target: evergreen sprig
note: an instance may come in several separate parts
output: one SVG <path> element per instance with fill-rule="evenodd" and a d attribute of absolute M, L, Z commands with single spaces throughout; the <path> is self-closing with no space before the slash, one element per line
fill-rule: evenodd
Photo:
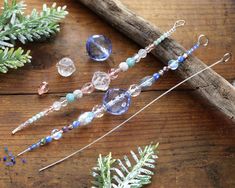
<path fill-rule="evenodd" d="M 9 0 L 4 0 L 4 4 L 2 12 L 0 16 L 0 48 L 4 49 L 0 51 L 0 72 L 5 73 L 7 72 L 9 68 L 16 68 L 21 67 L 26 63 L 31 62 L 31 57 L 28 50 L 24 55 L 24 51 L 21 48 L 14 50 L 15 41 L 18 40 L 24 44 L 28 41 L 33 42 L 31 41 L 47 38 L 59 32 L 60 28 L 58 22 L 65 17 L 68 13 L 66 10 L 66 6 L 60 7 L 56 7 L 55 3 L 50 7 L 44 4 L 42 12 L 38 12 L 34 9 L 29 15 L 25 16 L 24 13 L 26 6 L 23 2 L 17 2 L 17 0 L 7 1 Z"/>
<path fill-rule="evenodd" d="M 151 183 L 151 177 L 154 173 L 152 172 L 155 167 L 155 163 L 157 158 L 156 151 L 158 144 L 152 145 L 146 146 L 143 150 L 138 146 L 138 156 L 132 151 L 130 152 L 135 163 L 134 166 L 126 155 L 124 158 L 123 162 L 119 159 L 112 159 L 111 153 L 105 157 L 99 156 L 97 166 L 93 168 L 93 172 L 92 174 L 95 180 L 93 182 L 93 188 L 139 188 Z"/>
<path fill-rule="evenodd" d="M 29 63 L 31 60 L 31 56 L 29 55 L 30 51 L 27 51 L 25 54 L 24 51 L 22 48 L 17 48 L 19 49 L 15 50 L 12 48 L 10 49 L 6 48 L 3 50 L 0 49 L 0 71 L 1 73 L 5 73 L 7 72 L 9 68 L 16 69 L 19 67 L 25 66 L 24 65 L 25 63 Z"/>
<path fill-rule="evenodd" d="M 52 7 L 48 7 L 44 3 L 42 12 L 38 12 L 34 9 L 30 15 L 24 16 L 23 14 L 23 10 L 25 6 L 22 2 L 18 4 L 14 0 L 11 5 L 8 2 L 8 0 L 5 0 L 3 11 L 2 15 L 0 17 L 1 23 L 5 23 L 0 32 L 0 48 L 10 47 L 14 47 L 14 41 L 18 39 L 20 41 L 24 44 L 25 42 L 30 41 L 38 40 L 42 38 L 49 37 L 56 33 L 60 30 L 58 22 L 65 17 L 68 13 L 66 10 L 66 6 L 60 7 L 56 7 L 56 3 L 53 4 Z"/>

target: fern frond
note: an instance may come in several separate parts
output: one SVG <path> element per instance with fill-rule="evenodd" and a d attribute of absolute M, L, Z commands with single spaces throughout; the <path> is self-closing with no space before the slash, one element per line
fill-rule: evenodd
<path fill-rule="evenodd" d="M 14 48 L 8 49 L 10 48 L 6 48 L 3 50 L 0 49 L 0 72 L 3 73 L 7 73 L 7 72 L 9 68 L 14 69 L 18 69 L 16 68 L 24 66 L 25 63 L 27 63 L 31 62 L 31 56 L 29 55 L 30 51 L 27 51 L 25 54 L 23 49 L 22 51 L 22 48 L 18 48 L 17 50 L 14 50 Z"/>
<path fill-rule="evenodd" d="M 42 38 L 47 38 L 60 31 L 59 27 L 58 22 L 65 17 L 68 13 L 66 10 L 66 6 L 62 7 L 56 7 L 56 6 L 55 2 L 52 6 L 53 7 L 48 7 L 44 3 L 42 12 L 38 12 L 34 9 L 29 16 L 24 16 L 21 14 L 14 16 L 16 17 L 18 21 L 10 24 L 5 25 L 0 33 L 0 47 L 4 48 L 5 47 L 12 47 L 13 43 L 12 41 L 18 40 L 22 42 L 23 44 L 27 42 L 27 41 L 31 41 L 38 40 Z M 9 6 L 6 0 L 6 5 L 3 7 L 7 7 Z"/>
<path fill-rule="evenodd" d="M 138 155 L 132 151 L 130 152 L 132 157 L 135 164 L 133 165 L 127 156 L 124 156 L 124 160 L 117 159 L 111 159 L 111 154 L 105 157 L 99 156 L 97 167 L 93 168 L 93 176 L 95 177 L 95 181 L 93 182 L 94 188 L 111 188 L 109 187 L 118 188 L 138 188 L 151 183 L 151 176 L 154 175 L 153 170 L 155 167 L 155 163 L 157 158 L 156 151 L 158 144 L 152 145 L 146 146 L 143 150 L 138 146 Z M 104 184 L 104 182 L 108 182 L 108 184 Z M 113 163 L 116 161 L 118 163 Z"/>

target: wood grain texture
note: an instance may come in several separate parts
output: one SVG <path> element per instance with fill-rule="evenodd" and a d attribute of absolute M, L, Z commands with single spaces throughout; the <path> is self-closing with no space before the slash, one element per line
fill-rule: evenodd
<path fill-rule="evenodd" d="M 81 2 L 93 11 L 99 15 L 103 18 L 115 28 L 139 44 L 143 47 L 147 46 L 149 44 L 153 41 L 160 37 L 164 33 L 161 33 L 159 28 L 145 20 L 128 9 L 118 0 L 78 0 Z M 204 72 L 198 76 L 193 78 L 188 81 L 189 85 L 196 89 L 198 94 L 220 110 L 224 115 L 235 122 L 235 90 L 233 86 L 229 82 L 219 75 L 212 70 L 207 70 L 209 71 Z M 176 59 L 178 56 L 183 54 L 186 50 L 180 44 L 175 41 L 170 39 L 165 39 L 156 49 L 152 51 L 153 55 L 158 58 L 166 64 L 172 59 Z M 186 78 L 190 75 L 199 71 L 207 66 L 200 60 L 194 56 L 190 56 L 184 64 L 176 71 L 182 78 Z"/>
<path fill-rule="evenodd" d="M 107 115 L 91 124 L 90 128 L 79 129 L 64 136 L 61 140 L 24 156 L 27 160 L 27 164 L 22 165 L 20 161 L 12 168 L 6 168 L 1 161 L 0 166 L 0 188 L 51 187 L 79 187 L 83 188 L 90 187 L 90 168 L 95 165 L 98 154 L 107 154 L 111 151 L 115 157 L 120 157 L 139 146 L 143 146 L 152 142 L 160 142 L 158 166 L 150 188 L 163 187 L 169 188 L 174 187 L 224 187 L 229 188 L 235 186 L 235 127 L 233 122 L 224 119 L 213 106 L 205 104 L 195 95 L 196 90 L 187 86 L 183 86 L 153 105 L 144 112 L 110 136 L 78 155 L 56 167 L 42 173 L 36 172 L 39 168 L 65 156 L 78 149 L 105 133 L 124 120 L 164 91 L 181 80 L 175 74 L 170 73 L 150 89 L 134 99 L 131 107 L 127 114 L 120 116 L 111 116 Z M 15 136 L 9 135 L 12 129 L 32 115 L 46 107 L 65 93 L 80 87 L 91 78 L 93 72 L 97 70 L 107 71 L 135 53 L 140 47 L 111 27 L 92 12 L 75 0 L 58 0 L 59 5 L 67 4 L 70 14 L 62 23 L 62 30 L 55 38 L 45 42 L 29 44 L 23 47 L 32 50 L 33 62 L 21 69 L 0 76 L 0 154 L 4 156 L 3 147 L 7 145 L 12 152 L 18 153 L 30 144 L 50 133 L 53 128 L 60 128 L 69 123 L 82 112 L 89 110 L 102 99 L 102 92 L 96 92 L 62 111 L 54 114 L 38 122 L 34 127 L 26 129 Z M 228 50 L 235 54 L 234 38 L 235 34 L 235 5 L 234 1 L 185 0 L 179 2 L 175 0 L 161 1 L 147 0 L 143 1 L 135 0 L 122 0 L 125 5 L 157 26 L 163 31 L 167 30 L 177 18 L 187 17 L 187 26 L 175 33 L 172 37 L 186 48 L 190 47 L 199 34 L 203 32 L 210 37 L 210 44 L 206 50 L 197 50 L 196 55 L 205 62 L 212 63 Z M 98 33 L 106 35 L 113 41 L 113 56 L 105 63 L 101 64 L 90 61 L 85 50 L 85 43 L 88 36 Z M 162 67 L 161 63 L 151 55 L 126 74 L 121 74 L 119 78 L 112 83 L 112 87 L 118 87 L 127 88 L 130 84 L 135 83 L 141 78 L 152 73 Z M 75 61 L 78 71 L 70 78 L 61 78 L 57 73 L 55 66 L 56 62 L 64 56 L 69 56 Z M 228 64 L 216 66 L 215 71 L 230 82 L 235 81 L 235 62 L 233 61 Z M 51 85 L 49 94 L 41 98 L 36 95 L 37 86 L 45 79 Z M 54 1 L 27 0 L 28 12 L 34 8 L 40 9 L 42 3 L 50 3 Z"/>

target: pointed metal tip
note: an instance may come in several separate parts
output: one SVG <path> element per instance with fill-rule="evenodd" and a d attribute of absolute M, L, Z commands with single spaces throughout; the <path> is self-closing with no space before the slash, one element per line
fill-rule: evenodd
<path fill-rule="evenodd" d="M 16 155 L 18 156 L 15 157 L 18 157 L 25 153 L 29 151 L 29 148 L 26 149 L 20 153 Z"/>

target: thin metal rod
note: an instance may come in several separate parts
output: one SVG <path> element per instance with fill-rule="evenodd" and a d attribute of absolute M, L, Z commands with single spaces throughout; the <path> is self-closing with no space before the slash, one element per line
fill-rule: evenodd
<path fill-rule="evenodd" d="M 92 145 L 99 141 L 113 132 L 122 126 L 136 116 L 147 108 L 155 102 L 161 98 L 166 95 L 179 86 L 183 84 L 192 78 L 203 72 L 208 69 L 218 64 L 223 62 L 227 62 L 230 59 L 231 55 L 230 53 L 226 53 L 223 58 L 209 66 L 196 73 L 182 81 L 171 88 L 153 100 L 141 109 L 124 121 L 120 124 L 109 131 L 102 136 L 92 142 L 80 149 L 61 159 L 55 162 L 40 169 L 39 168 L 39 172 L 41 172 L 58 164 L 61 163 L 66 160 L 77 154 L 82 151 L 86 149 Z"/>

